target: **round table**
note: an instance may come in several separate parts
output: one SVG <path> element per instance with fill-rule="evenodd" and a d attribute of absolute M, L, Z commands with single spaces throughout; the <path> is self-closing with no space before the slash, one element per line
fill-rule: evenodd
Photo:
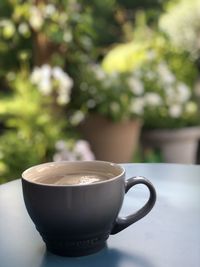
<path fill-rule="evenodd" d="M 145 217 L 123 231 L 115 235 L 109 237 L 106 248 L 99 252 L 89 256 L 74 258 L 70 258 L 60 257 L 47 252 L 44 244 L 40 236 L 26 211 L 23 199 L 20 179 L 4 184 L 0 186 L 0 267 L 59 267 L 63 266 L 76 267 L 179 267 L 200 267 L 200 166 L 190 165 L 160 164 L 123 164 L 127 172 L 127 178 L 138 175 L 147 177 L 155 186 L 157 193 L 157 201 L 155 206 L 151 212 Z M 143 185 L 138 185 L 128 192 L 125 198 L 121 213 L 123 215 L 127 215 L 142 206 L 148 197 L 148 191 Z"/>

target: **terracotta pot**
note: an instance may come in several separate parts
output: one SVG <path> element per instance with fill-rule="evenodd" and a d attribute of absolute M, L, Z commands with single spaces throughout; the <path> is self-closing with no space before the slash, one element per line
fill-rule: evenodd
<path fill-rule="evenodd" d="M 163 130 L 165 129 L 159 130 L 145 131 L 142 135 L 142 143 L 143 147 L 153 147 L 161 149 L 162 154 L 165 162 L 168 163 L 172 163 L 195 164 L 197 161 L 197 153 L 198 145 L 200 138 L 200 127 L 190 127 L 186 128 L 169 130 Z"/>
<path fill-rule="evenodd" d="M 138 120 L 131 120 L 131 121 L 115 123 L 101 116 L 96 115 L 92 115 L 85 119 L 85 120 L 80 126 L 80 130 L 84 138 L 88 140 L 95 155 L 97 160 L 101 160 L 114 162 L 119 163 L 130 162 L 132 159 L 135 151 L 136 151 L 139 139 L 141 127 L 141 122 Z"/>

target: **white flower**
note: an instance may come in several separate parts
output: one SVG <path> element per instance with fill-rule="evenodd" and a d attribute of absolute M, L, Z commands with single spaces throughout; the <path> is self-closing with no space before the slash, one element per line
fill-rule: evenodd
<path fill-rule="evenodd" d="M 163 105 L 162 104 L 162 100 L 160 96 L 160 95 L 157 94 L 152 92 L 153 93 L 146 93 L 145 97 L 145 101 L 147 105 L 155 107 Z"/>
<path fill-rule="evenodd" d="M 91 109 L 95 107 L 96 105 L 96 101 L 93 99 L 89 99 L 86 104 L 89 109 Z"/>
<path fill-rule="evenodd" d="M 110 108 L 113 113 L 118 113 L 120 109 L 120 107 L 118 103 L 117 102 L 113 102 L 110 104 Z"/>
<path fill-rule="evenodd" d="M 33 29 L 37 31 L 38 30 L 40 30 L 42 26 L 44 21 L 43 18 L 42 14 L 39 8 L 35 6 L 31 6 L 30 9 L 29 22 Z"/>
<path fill-rule="evenodd" d="M 164 83 L 168 84 L 171 84 L 176 81 L 176 78 L 175 77 L 169 69 L 166 63 L 164 62 L 160 62 L 162 63 L 158 64 L 157 71 L 158 69 L 158 76 L 159 74 L 161 79 Z"/>
<path fill-rule="evenodd" d="M 191 101 L 189 101 L 186 105 L 185 109 L 187 113 L 191 114 L 195 114 L 197 112 L 198 108 L 196 103 Z"/>
<path fill-rule="evenodd" d="M 170 104 L 175 101 L 177 97 L 177 93 L 176 90 L 172 87 L 170 86 L 165 88 L 166 101 L 169 105 Z"/>
<path fill-rule="evenodd" d="M 64 88 L 69 91 L 70 91 L 73 85 L 73 81 L 65 72 L 65 76 L 62 77 L 62 79 L 60 79 L 60 86 Z"/>
<path fill-rule="evenodd" d="M 138 115 L 142 115 L 144 111 L 145 101 L 144 103 L 144 98 L 142 97 L 138 98 L 137 98 L 133 100 L 132 101 L 130 107 L 130 111 L 134 114 Z"/>
<path fill-rule="evenodd" d="M 55 149 L 58 151 L 54 154 L 53 159 L 55 161 L 72 160 L 76 160 L 75 154 L 72 151 L 68 145 L 66 141 L 62 140 L 58 140 L 55 145 Z"/>
<path fill-rule="evenodd" d="M 66 25 L 67 22 L 69 18 L 68 14 L 64 11 L 65 12 L 59 13 L 59 24 L 62 25 Z"/>
<path fill-rule="evenodd" d="M 191 97 L 191 93 L 189 88 L 188 87 L 188 86 L 183 83 L 179 82 L 181 83 L 178 83 L 177 87 L 178 97 L 181 102 L 186 102 Z"/>
<path fill-rule="evenodd" d="M 53 68 L 52 71 L 53 78 L 58 79 L 58 80 L 63 77 L 64 73 L 62 69 L 59 67 L 57 66 Z"/>
<path fill-rule="evenodd" d="M 76 111 L 73 115 L 70 120 L 73 125 L 78 125 L 82 120 L 83 122 L 83 120 L 85 117 L 83 112 L 79 110 L 80 111 Z"/>
<path fill-rule="evenodd" d="M 113 72 L 109 73 L 109 77 L 114 80 L 118 78 L 119 76 L 119 72 L 115 71 L 111 71 Z"/>
<path fill-rule="evenodd" d="M 119 78 L 119 72 L 114 72 L 114 71 L 110 73 L 105 73 L 105 78 L 102 77 L 102 79 L 104 83 L 105 87 L 109 87 L 112 86 L 112 88 L 115 83 L 116 85 L 116 82 Z"/>
<path fill-rule="evenodd" d="M 168 85 L 165 89 L 166 100 L 169 105 L 172 103 L 176 102 L 177 103 L 183 103 L 187 102 L 190 98 L 191 96 L 191 92 L 188 86 L 185 84 L 181 82 L 177 83 L 176 87 L 169 86 L 168 88 Z"/>
<path fill-rule="evenodd" d="M 128 83 L 132 92 L 136 95 L 140 95 L 144 93 L 144 87 L 142 82 L 138 79 L 134 77 L 130 77 L 128 81 Z"/>
<path fill-rule="evenodd" d="M 20 34 L 25 35 L 29 34 L 30 33 L 28 24 L 26 23 L 20 23 L 18 27 L 18 30 Z"/>
<path fill-rule="evenodd" d="M 51 73 L 52 71 L 50 66 L 46 64 L 45 64 L 39 69 L 41 69 L 41 73 L 42 77 L 44 77 L 50 79 L 51 75 Z"/>
<path fill-rule="evenodd" d="M 161 29 L 167 33 L 174 44 L 182 49 L 183 48 L 189 52 L 196 58 L 199 57 L 200 49 L 200 44 L 199 40 L 200 36 L 200 28 L 199 24 L 200 16 L 200 0 L 183 0 L 181 1 L 177 1 L 177 3 L 170 6 L 168 12 L 161 16 L 159 23 Z"/>
<path fill-rule="evenodd" d="M 42 75 L 41 71 L 39 67 L 35 67 L 30 77 L 30 79 L 33 84 L 37 84 L 41 81 Z"/>
<path fill-rule="evenodd" d="M 6 77 L 8 81 L 14 81 L 16 77 L 16 76 L 15 72 L 10 71 L 10 72 L 7 73 Z"/>
<path fill-rule="evenodd" d="M 89 143 L 87 141 L 83 140 L 79 140 L 75 145 L 74 150 L 73 150 L 76 155 L 77 155 L 78 159 L 80 158 L 82 160 L 93 160 L 95 159 L 94 155 L 91 150 L 90 147 Z"/>
<path fill-rule="evenodd" d="M 71 32 L 69 31 L 65 31 L 67 32 L 64 32 L 63 36 L 63 40 L 68 43 L 69 42 L 71 42 L 73 37 Z"/>
<path fill-rule="evenodd" d="M 149 80 L 153 80 L 153 79 L 157 78 L 157 77 L 156 73 L 150 70 L 148 72 L 147 70 L 146 76 Z"/>
<path fill-rule="evenodd" d="M 140 68 L 136 68 L 138 69 L 134 70 L 134 76 L 139 79 L 142 77 L 143 73 Z"/>
<path fill-rule="evenodd" d="M 56 142 L 55 147 L 57 151 L 54 155 L 53 158 L 54 161 L 59 161 L 66 160 L 70 161 L 81 160 L 93 160 L 95 159 L 94 155 L 91 150 L 88 142 L 84 140 L 79 140 L 75 143 L 74 147 L 70 149 L 70 148 L 64 140 L 60 140 Z"/>
<path fill-rule="evenodd" d="M 53 156 L 53 161 L 56 162 L 62 161 L 62 157 L 61 153 L 55 153 Z"/>
<path fill-rule="evenodd" d="M 157 55 L 155 51 L 153 50 L 149 50 L 147 53 L 147 57 L 150 61 L 151 60 L 155 59 Z"/>
<path fill-rule="evenodd" d="M 44 76 L 40 82 L 39 82 L 38 86 L 38 90 L 45 95 L 49 95 L 52 91 L 52 87 L 50 79 L 47 79 L 49 78 Z"/>
<path fill-rule="evenodd" d="M 74 154 L 69 151 L 60 151 L 62 152 L 55 153 L 53 157 L 53 161 L 75 161 L 76 159 Z"/>
<path fill-rule="evenodd" d="M 70 100 L 70 97 L 71 89 L 73 85 L 73 80 L 69 77 L 67 73 L 63 72 L 63 70 L 59 67 L 54 67 L 52 71 L 53 76 L 56 81 L 58 82 L 58 86 L 57 91 L 58 89 L 58 95 L 57 100 L 58 104 L 63 105 L 67 104 Z"/>
<path fill-rule="evenodd" d="M 12 21 L 11 21 L 7 19 L 3 19 L 1 20 L 0 21 L 0 30 L 2 27 L 2 34 L 4 38 L 8 39 L 12 38 L 15 33 L 15 26 Z"/>
<path fill-rule="evenodd" d="M 68 75 L 68 74 L 63 71 L 60 67 L 56 67 L 52 68 L 48 65 L 46 64 L 42 66 L 34 68 L 34 69 L 31 75 L 30 79 L 33 84 L 37 85 L 39 91 L 43 93 L 44 95 L 48 95 L 52 93 L 53 90 L 55 90 L 57 94 L 57 103 L 61 105 L 67 104 L 70 100 L 70 97 L 71 89 L 73 85 L 73 81 Z"/>
<path fill-rule="evenodd" d="M 92 70 L 93 70 L 95 74 L 97 79 L 100 80 L 102 80 L 106 78 L 106 74 L 102 68 L 98 65 L 96 64 L 92 64 Z"/>
<path fill-rule="evenodd" d="M 65 89 L 69 90 L 71 89 L 73 85 L 73 81 L 69 76 L 68 74 L 63 71 L 60 67 L 54 67 L 52 70 L 52 72 L 53 78 L 57 80 L 62 88 L 67 88 Z"/>
<path fill-rule="evenodd" d="M 65 150 L 67 148 L 66 143 L 64 140 L 58 140 L 55 145 L 55 148 L 58 150 Z"/>
<path fill-rule="evenodd" d="M 59 91 L 57 99 L 57 103 L 60 105 L 65 105 L 69 103 L 70 99 L 69 93 L 66 91 Z"/>
<path fill-rule="evenodd" d="M 51 67 L 48 65 L 44 65 L 41 67 L 35 67 L 30 77 L 31 82 L 37 86 L 39 91 L 43 93 L 44 95 L 48 95 L 52 92 L 51 75 Z"/>
<path fill-rule="evenodd" d="M 182 109 L 181 105 L 175 104 L 174 104 L 170 106 L 169 109 L 169 115 L 173 118 L 179 118 L 180 117 L 182 113 Z"/>
<path fill-rule="evenodd" d="M 50 17 L 56 12 L 56 8 L 55 7 L 53 4 L 47 4 L 44 11 L 45 16 Z"/>

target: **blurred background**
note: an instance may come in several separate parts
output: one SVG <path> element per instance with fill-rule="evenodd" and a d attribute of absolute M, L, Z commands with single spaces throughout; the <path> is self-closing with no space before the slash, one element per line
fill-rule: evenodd
<path fill-rule="evenodd" d="M 200 163 L 200 36 L 200 0 L 83 0 L 0 0 L 0 183 L 19 178 L 22 171 L 33 165 L 48 161 L 71 160 L 86 160 L 101 159 L 119 163 L 128 162 L 163 162 L 196 164 Z"/>

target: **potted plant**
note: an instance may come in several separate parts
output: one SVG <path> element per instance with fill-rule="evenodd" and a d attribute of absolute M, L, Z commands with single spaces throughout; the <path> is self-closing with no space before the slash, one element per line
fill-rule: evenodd
<path fill-rule="evenodd" d="M 161 109 L 158 113 L 157 120 L 155 120 L 155 115 L 148 112 L 145 120 L 146 128 L 154 128 L 154 130 L 145 131 L 143 138 L 143 142 L 147 145 L 159 146 L 163 153 L 164 160 L 167 162 L 194 163 L 198 162 L 197 150 L 200 151 L 200 147 L 198 148 L 200 137 L 200 130 L 199 126 L 200 122 L 199 115 L 199 104 L 200 88 L 198 80 L 193 77 L 193 82 L 189 83 L 190 89 L 183 84 L 175 82 L 178 75 L 176 75 L 172 86 L 173 90 L 172 99 L 168 105 L 166 103 L 163 107 L 163 116 L 161 116 Z M 159 27 L 168 36 L 171 43 L 184 55 L 189 54 L 185 59 L 186 64 L 180 65 L 180 70 L 175 74 L 179 74 L 181 70 L 185 71 L 185 75 L 180 78 L 185 78 L 189 72 L 192 79 L 192 73 L 188 69 L 193 70 L 193 74 L 198 78 L 199 66 L 199 57 L 200 53 L 199 38 L 200 30 L 199 26 L 196 22 L 200 18 L 199 14 L 200 2 L 197 0 L 192 0 L 190 3 L 186 0 L 182 0 L 167 6 L 167 11 L 159 18 Z M 165 67 L 165 77 L 173 77 L 172 72 Z M 165 99 L 168 98 L 169 91 L 166 86 L 162 85 L 165 93 Z M 193 60 L 193 66 L 189 67 L 189 66 Z M 197 82 L 197 86 L 195 86 L 195 82 Z M 193 69 L 195 65 L 196 70 Z"/>
<path fill-rule="evenodd" d="M 198 103 L 195 97 L 193 90 L 183 82 L 179 81 L 176 77 L 170 70 L 165 62 L 162 62 L 154 68 L 152 66 L 151 70 L 143 69 L 141 76 L 145 84 L 146 92 L 147 90 L 146 97 L 151 96 L 149 100 L 153 105 L 146 105 L 144 115 L 144 128 L 142 136 L 142 142 L 143 148 L 148 147 L 158 148 L 161 150 L 163 158 L 165 162 L 180 163 L 195 163 L 196 159 L 198 144 L 200 137 L 200 126 L 199 128 L 200 121 L 199 116 Z"/>
<path fill-rule="evenodd" d="M 141 138 L 143 150 L 147 147 L 160 148 L 165 162 L 195 163 L 198 144 L 200 137 L 200 127 L 199 129 L 200 120 L 197 96 L 195 94 L 194 86 L 197 75 L 197 70 L 193 61 L 186 52 L 174 46 L 165 38 L 158 34 L 154 34 L 144 43 L 140 40 L 117 46 L 113 48 L 104 60 L 103 65 L 108 72 L 115 71 L 129 75 L 129 79 L 132 79 L 132 83 L 138 84 L 142 84 L 144 89 L 144 94 L 139 106 L 144 111 L 143 120 L 143 133 Z"/>
<path fill-rule="evenodd" d="M 90 142 L 93 151 L 97 159 L 118 162 L 131 162 L 137 147 L 142 123 L 142 117 L 143 109 L 140 104 L 141 100 L 141 95 L 144 93 L 142 84 L 133 85 L 126 74 L 121 74 L 117 72 L 109 74 L 104 71 L 100 65 L 91 64 L 83 69 L 77 86 L 78 88 L 78 92 L 73 90 L 71 104 L 75 110 L 79 110 L 78 113 L 80 117 L 80 112 L 85 115 L 81 117 L 82 121 L 78 126 L 80 131 L 84 138 Z"/>

